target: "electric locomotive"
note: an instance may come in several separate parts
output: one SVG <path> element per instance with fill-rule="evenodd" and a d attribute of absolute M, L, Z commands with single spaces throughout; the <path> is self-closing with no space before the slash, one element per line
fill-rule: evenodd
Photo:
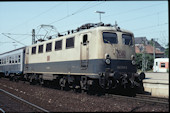
<path fill-rule="evenodd" d="M 77 86 L 83 90 L 89 90 L 90 86 L 95 86 L 97 85 L 104 89 L 113 90 L 117 88 L 130 89 L 143 89 L 142 81 L 145 77 L 145 73 L 138 74 L 137 71 L 135 61 L 135 46 L 134 37 L 133 33 L 127 30 L 122 29 L 115 25 L 100 23 L 95 24 L 93 23 L 89 23 L 81 26 L 74 30 L 68 31 L 68 35 L 58 35 L 57 38 L 52 39 L 36 44 L 26 47 L 25 52 L 25 56 L 24 77 L 32 83 L 34 82 L 38 82 L 43 85 L 47 81 L 54 81 L 58 83 L 61 88 L 71 87 L 74 88 Z"/>

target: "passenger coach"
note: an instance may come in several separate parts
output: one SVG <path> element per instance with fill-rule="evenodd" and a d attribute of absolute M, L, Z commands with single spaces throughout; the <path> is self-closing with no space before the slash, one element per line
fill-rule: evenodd
<path fill-rule="evenodd" d="M 21 76 L 23 74 L 24 64 L 25 56 L 24 58 L 25 54 L 25 47 L 21 47 L 23 48 L 16 49 L 2 54 L 0 54 L 0 73 L 7 77 Z"/>

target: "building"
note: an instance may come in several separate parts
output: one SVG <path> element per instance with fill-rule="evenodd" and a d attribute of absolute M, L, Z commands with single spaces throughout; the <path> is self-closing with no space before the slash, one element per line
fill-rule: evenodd
<path fill-rule="evenodd" d="M 136 53 L 143 53 L 145 50 L 145 53 L 147 53 L 153 56 L 154 54 L 154 48 L 146 38 L 147 37 L 135 37 L 135 49 Z M 157 41 L 153 41 L 155 42 L 155 58 L 163 58 L 166 56 L 164 54 L 165 48 L 160 45 Z"/>

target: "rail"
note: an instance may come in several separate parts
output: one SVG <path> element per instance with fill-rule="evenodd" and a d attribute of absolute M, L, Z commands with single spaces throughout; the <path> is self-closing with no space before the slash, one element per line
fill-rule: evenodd
<path fill-rule="evenodd" d="M 1 113 L 5 113 L 5 111 L 4 110 L 0 108 L 0 113 L 3 112 Z"/>
<path fill-rule="evenodd" d="M 0 91 L 18 100 L 21 102 L 22 102 L 28 105 L 41 111 L 42 112 L 49 112 L 49 111 L 42 108 L 38 106 L 27 101 L 23 99 L 12 94 L 2 89 L 0 89 Z"/>
<path fill-rule="evenodd" d="M 104 96 L 111 98 L 126 99 L 130 100 L 134 100 L 143 102 L 148 103 L 153 103 L 151 104 L 155 103 L 159 104 L 163 105 L 161 104 L 168 106 L 169 106 L 169 99 L 166 98 L 154 97 L 143 94 L 136 94 L 136 96 L 132 97 L 119 95 L 111 94 L 107 94 Z"/>

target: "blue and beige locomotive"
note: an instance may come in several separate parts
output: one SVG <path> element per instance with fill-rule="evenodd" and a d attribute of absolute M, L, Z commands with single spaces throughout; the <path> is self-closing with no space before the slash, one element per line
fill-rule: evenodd
<path fill-rule="evenodd" d="M 135 61 L 135 49 L 134 34 L 128 30 L 120 29 L 120 27 L 114 26 L 109 24 L 99 23 L 97 24 L 89 23 L 81 26 L 74 30 L 68 31 L 67 35 L 59 35 L 55 38 L 25 47 L 25 52 L 23 65 L 24 65 L 22 78 L 23 77 L 31 83 L 40 82 L 38 83 L 43 84 L 47 81 L 56 81 L 61 88 L 71 87 L 74 88 L 78 87 L 83 90 L 89 90 L 90 87 L 94 87 L 98 86 L 103 89 L 113 90 L 117 88 L 128 89 L 135 89 L 142 88 L 142 81 L 144 78 L 144 73 L 138 74 L 137 71 Z"/>

